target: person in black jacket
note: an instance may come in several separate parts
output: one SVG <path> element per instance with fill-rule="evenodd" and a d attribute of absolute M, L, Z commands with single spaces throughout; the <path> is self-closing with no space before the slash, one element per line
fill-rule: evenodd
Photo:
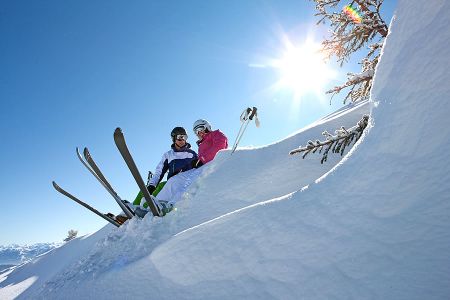
<path fill-rule="evenodd" d="M 191 145 L 187 141 L 188 136 L 184 128 L 179 126 L 174 128 L 171 132 L 172 145 L 170 150 L 164 153 L 152 177 L 149 181 L 147 188 L 150 194 L 154 196 L 164 187 L 166 182 L 162 181 L 167 172 L 167 180 L 178 174 L 189 170 L 193 168 L 193 165 L 198 159 L 197 153 L 191 149 Z M 138 205 L 143 204 L 142 201 L 143 196 L 140 192 L 132 204 Z"/>

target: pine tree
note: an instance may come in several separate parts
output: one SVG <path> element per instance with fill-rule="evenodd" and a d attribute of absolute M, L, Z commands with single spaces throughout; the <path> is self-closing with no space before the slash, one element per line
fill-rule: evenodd
<path fill-rule="evenodd" d="M 78 231 L 72 229 L 68 231 L 68 236 L 64 239 L 64 243 L 65 242 L 69 241 L 73 239 L 77 236 L 78 232 Z"/>
<path fill-rule="evenodd" d="M 327 160 L 330 149 L 334 153 L 340 153 L 341 157 L 344 154 L 345 148 L 351 144 L 352 142 L 356 143 L 362 135 L 369 122 L 369 115 L 364 115 L 360 121 L 354 126 L 347 130 L 343 126 L 339 129 L 335 131 L 336 135 L 333 135 L 325 131 L 321 134 L 327 139 L 324 141 L 317 140 L 314 142 L 309 140 L 306 146 L 303 147 L 301 146 L 293 150 L 288 154 L 292 155 L 304 152 L 302 156 L 303 160 L 310 152 L 314 153 L 317 151 L 321 152 L 325 148 L 324 152 L 322 156 L 321 163 L 322 165 Z"/>
<path fill-rule="evenodd" d="M 380 10 L 383 0 L 313 0 L 316 4 L 316 10 L 318 11 L 315 15 L 321 17 L 317 24 L 329 22 L 331 27 L 331 36 L 322 42 L 323 50 L 328 58 L 335 57 L 341 66 L 348 61 L 351 55 L 359 50 L 366 50 L 367 52 L 364 58 L 360 61 L 361 69 L 361 73 L 348 73 L 346 82 L 326 92 L 328 94 L 332 94 L 331 98 L 345 89 L 350 89 L 344 99 L 344 104 L 349 99 L 353 102 L 366 99 L 369 95 L 376 66 L 380 58 L 381 50 L 384 40 L 388 33 L 388 28 L 380 14 Z M 357 11 L 353 14 L 350 12 Z"/>

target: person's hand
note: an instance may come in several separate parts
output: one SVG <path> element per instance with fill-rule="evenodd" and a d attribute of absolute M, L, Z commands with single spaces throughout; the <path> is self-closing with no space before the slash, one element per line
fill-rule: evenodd
<path fill-rule="evenodd" d="M 194 159 L 192 162 L 192 167 L 195 168 L 201 167 L 203 164 L 203 162 L 202 161 L 198 159 Z"/>
<path fill-rule="evenodd" d="M 152 185 L 148 185 L 150 186 L 147 186 L 147 189 L 150 195 L 153 195 L 151 194 L 155 191 L 156 187 Z"/>

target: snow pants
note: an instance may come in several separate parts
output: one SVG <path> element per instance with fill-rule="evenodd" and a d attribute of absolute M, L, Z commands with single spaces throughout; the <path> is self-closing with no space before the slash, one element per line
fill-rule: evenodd
<path fill-rule="evenodd" d="M 180 200 L 183 194 L 188 188 L 198 177 L 202 171 L 202 167 L 197 169 L 193 169 L 178 174 L 170 178 L 166 183 L 163 188 L 156 197 L 157 201 L 158 200 L 168 201 L 168 203 L 173 204 Z"/>

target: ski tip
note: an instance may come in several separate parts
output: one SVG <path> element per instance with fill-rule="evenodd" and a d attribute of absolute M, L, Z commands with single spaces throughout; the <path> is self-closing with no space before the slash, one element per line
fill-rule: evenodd
<path fill-rule="evenodd" d="M 80 152 L 78 147 L 76 147 L 76 153 L 80 161 L 84 163 L 83 157 L 82 156 Z"/>
<path fill-rule="evenodd" d="M 122 132 L 122 129 L 119 127 L 117 127 L 114 132 L 114 139 L 116 143 L 116 144 L 120 141 L 124 140 L 124 136 Z"/>
<path fill-rule="evenodd" d="M 59 189 L 59 187 L 54 180 L 53 182 L 52 180 L 52 184 L 55 189 Z"/>
<path fill-rule="evenodd" d="M 83 153 L 86 159 L 88 156 L 90 156 L 90 155 L 89 151 L 87 147 L 85 147 L 83 151 Z"/>

